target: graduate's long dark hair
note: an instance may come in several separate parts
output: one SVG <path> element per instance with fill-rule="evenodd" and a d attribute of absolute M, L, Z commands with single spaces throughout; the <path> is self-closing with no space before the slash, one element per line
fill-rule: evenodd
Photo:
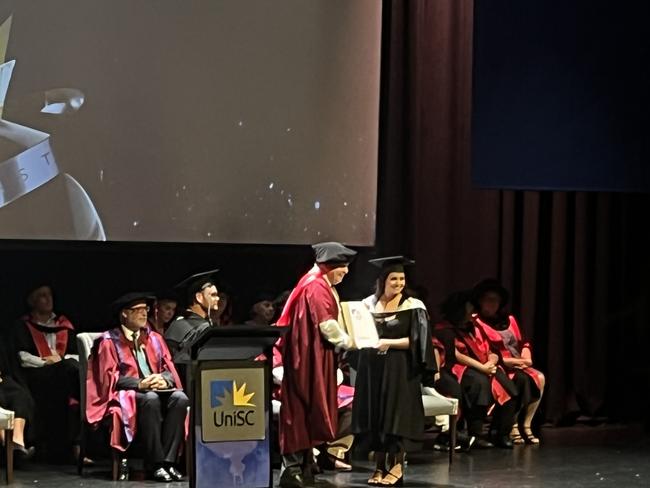
<path fill-rule="evenodd" d="M 375 288 L 374 295 L 377 300 L 378 301 L 383 294 L 385 290 L 385 283 L 387 278 L 390 274 L 394 272 L 405 273 L 403 266 L 399 265 L 394 266 L 390 266 L 382 269 L 379 275 L 376 280 L 375 284 Z M 411 297 L 407 286 L 408 280 L 409 279 L 405 278 L 405 286 L 401 293 L 403 294 L 398 305 L 400 305 L 407 299 Z"/>

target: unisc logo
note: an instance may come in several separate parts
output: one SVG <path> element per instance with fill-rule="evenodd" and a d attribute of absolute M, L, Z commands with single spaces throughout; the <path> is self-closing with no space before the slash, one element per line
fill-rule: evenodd
<path fill-rule="evenodd" d="M 254 415 L 256 405 L 250 402 L 255 394 L 254 392 L 246 393 L 246 385 L 245 381 L 239 388 L 236 381 L 232 380 L 215 380 L 210 382 L 210 389 L 211 395 L 210 400 L 213 411 L 213 419 L 215 427 L 232 427 L 255 426 Z"/>

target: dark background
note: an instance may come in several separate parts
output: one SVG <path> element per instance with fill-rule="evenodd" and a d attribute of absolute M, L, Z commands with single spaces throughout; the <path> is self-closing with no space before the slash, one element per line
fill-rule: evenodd
<path fill-rule="evenodd" d="M 516 314 L 526 335 L 532 339 L 535 364 L 546 374 L 548 387 L 537 422 L 547 420 L 557 425 L 574 422 L 579 417 L 629 422 L 648 419 L 649 406 L 640 393 L 648 384 L 647 346 L 650 342 L 647 314 L 650 239 L 645 228 L 650 202 L 646 193 L 480 189 L 471 184 L 472 122 L 472 82 L 480 83 L 472 69 L 475 12 L 480 13 L 485 4 L 468 0 L 405 1 L 384 1 L 377 238 L 375 247 L 363 248 L 340 292 L 344 299 L 368 295 L 375 275 L 365 259 L 375 255 L 406 254 L 418 262 L 408 277 L 411 284 L 424 286 L 424 299 L 436 320 L 438 303 L 451 291 L 470 286 L 485 276 L 499 277 L 512 293 L 511 310 Z M 219 267 L 241 301 L 263 287 L 278 291 L 292 286 L 312 262 L 309 246 L 68 243 L 1 242 L 0 294 L 3 324 L 18 313 L 25 284 L 36 276 L 49 273 L 56 277 L 58 309 L 73 316 L 81 330 L 95 330 L 103 326 L 107 303 L 126 290 L 166 286 L 195 271 Z M 498 18 L 500 31 L 517 28 L 515 16 Z M 547 3 L 546 16 L 562 15 L 554 2 Z M 485 1 L 499 10 L 514 2 Z M 527 113 L 525 98 L 518 109 Z M 569 47 L 578 39 L 565 39 Z M 623 4 L 610 6 L 623 10 Z"/>
<path fill-rule="evenodd" d="M 650 57 L 647 29 L 650 11 L 649 3 L 639 1 L 623 2 L 574 0 L 569 2 L 538 0 L 519 2 L 515 0 L 476 1 L 474 24 L 474 50 L 472 144 L 472 178 L 475 185 L 496 188 L 564 190 L 650 191 L 650 147 L 648 143 L 650 70 L 647 61 Z"/>

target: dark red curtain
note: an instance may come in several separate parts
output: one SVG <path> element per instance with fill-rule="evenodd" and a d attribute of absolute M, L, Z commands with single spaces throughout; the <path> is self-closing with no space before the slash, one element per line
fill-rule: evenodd
<path fill-rule="evenodd" d="M 645 228 L 649 206 L 648 195 L 593 193 L 480 190 L 472 187 L 470 180 L 473 0 L 393 0 L 384 2 L 384 43 L 381 129 L 378 241 L 379 253 L 406 253 L 418 261 L 411 280 L 423 286 L 432 315 L 437 316 L 437 304 L 451 291 L 468 287 L 487 275 L 499 278 L 512 292 L 511 308 L 533 342 L 535 362 L 547 375 L 548 385 L 541 416 L 555 423 L 574 420 L 578 415 L 629 420 L 647 417 L 647 404 L 641 403 L 638 387 L 648 385 L 647 347 L 648 259 L 649 240 Z"/>

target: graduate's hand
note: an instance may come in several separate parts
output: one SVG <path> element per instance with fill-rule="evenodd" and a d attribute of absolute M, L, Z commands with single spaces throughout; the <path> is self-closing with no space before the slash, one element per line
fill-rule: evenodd
<path fill-rule="evenodd" d="M 61 361 L 61 356 L 60 356 L 57 354 L 52 354 L 54 355 L 47 356 L 43 358 L 46 364 L 53 364 Z"/>
<path fill-rule="evenodd" d="M 377 348 L 380 353 L 386 353 L 386 352 L 390 347 L 389 343 L 384 339 L 379 339 L 379 340 L 375 346 L 376 350 Z"/>
<path fill-rule="evenodd" d="M 499 356 L 493 353 L 490 353 L 488 356 L 488 363 L 493 363 L 491 364 L 497 365 L 499 361 Z"/>

